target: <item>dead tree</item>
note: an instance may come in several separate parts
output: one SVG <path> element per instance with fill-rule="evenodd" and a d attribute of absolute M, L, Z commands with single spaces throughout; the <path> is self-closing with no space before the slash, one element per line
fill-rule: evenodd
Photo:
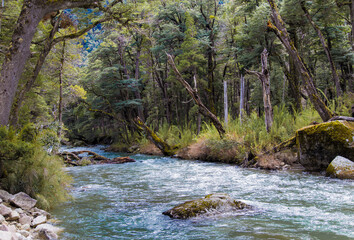
<path fill-rule="evenodd" d="M 273 120 L 273 113 L 270 95 L 271 95 L 270 88 L 270 75 L 268 69 L 268 52 L 266 48 L 262 51 L 261 58 L 262 71 L 260 72 L 259 72 L 248 70 L 246 68 L 246 72 L 253 75 L 257 76 L 260 81 L 261 81 L 262 85 L 263 101 L 264 105 L 265 117 L 265 123 L 267 131 L 268 132 L 270 132 L 272 126 Z"/>

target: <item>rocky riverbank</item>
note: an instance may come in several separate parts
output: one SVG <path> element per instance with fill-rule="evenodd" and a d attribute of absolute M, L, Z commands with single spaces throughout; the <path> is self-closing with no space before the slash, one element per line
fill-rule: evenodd
<path fill-rule="evenodd" d="M 37 200 L 33 199 L 25 193 L 21 192 L 14 195 L 10 194 L 4 190 L 0 190 L 0 240 L 32 240 L 36 239 L 51 240 L 59 239 L 57 234 L 62 230 L 60 228 L 56 227 L 52 224 L 53 220 L 48 212 L 45 211 L 36 207 Z"/>

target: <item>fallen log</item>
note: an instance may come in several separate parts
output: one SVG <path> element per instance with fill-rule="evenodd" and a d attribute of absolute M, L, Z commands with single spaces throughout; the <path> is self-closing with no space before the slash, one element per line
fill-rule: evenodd
<path fill-rule="evenodd" d="M 350 121 L 354 122 L 354 117 L 340 116 L 337 116 L 333 117 L 329 120 L 327 121 L 329 122 L 339 120 Z"/>
<path fill-rule="evenodd" d="M 87 154 L 93 156 L 93 160 L 99 161 L 100 160 L 109 160 L 109 158 L 107 158 L 94 152 L 87 150 L 84 150 L 80 151 L 76 151 L 72 152 L 73 154 L 78 155 L 85 153 L 89 153 Z"/>
<path fill-rule="evenodd" d="M 73 160 L 69 157 L 71 157 L 76 160 L 80 160 L 80 157 L 76 154 L 72 152 L 62 152 L 57 154 L 61 156 L 66 160 L 71 160 L 69 161 Z"/>
<path fill-rule="evenodd" d="M 135 160 L 129 157 L 117 157 L 112 159 L 99 161 L 93 164 L 121 164 L 129 162 L 136 162 Z"/>
<path fill-rule="evenodd" d="M 151 129 L 138 117 L 134 120 L 134 122 L 136 126 L 139 130 L 144 132 L 146 136 L 146 138 L 150 140 L 156 147 L 160 149 L 162 153 L 166 156 L 171 156 L 175 155 L 178 149 L 178 146 L 171 146 L 168 144 L 162 139 Z"/>

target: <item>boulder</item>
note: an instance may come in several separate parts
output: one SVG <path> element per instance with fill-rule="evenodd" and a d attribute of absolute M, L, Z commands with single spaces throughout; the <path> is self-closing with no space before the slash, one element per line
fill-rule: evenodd
<path fill-rule="evenodd" d="M 15 221 L 19 219 L 20 217 L 19 213 L 16 211 L 12 211 L 6 219 L 8 221 Z"/>
<path fill-rule="evenodd" d="M 9 202 L 9 201 L 13 196 L 13 195 L 4 190 L 0 190 L 0 197 L 3 201 L 8 202 Z"/>
<path fill-rule="evenodd" d="M 339 156 L 337 156 L 329 165 L 326 171 L 327 175 L 333 177 L 343 179 L 354 179 L 354 162 L 346 158 Z"/>
<path fill-rule="evenodd" d="M 1 231 L 0 229 L 0 239 L 3 240 L 16 240 L 18 239 L 16 235 L 10 232 L 6 231 Z"/>
<path fill-rule="evenodd" d="M 298 147 L 298 155 L 299 161 L 308 171 L 324 171 L 335 157 L 339 155 L 348 158 L 354 162 L 354 122 L 340 121 L 333 121 L 309 126 L 299 129 L 296 133 L 296 139 Z"/>
<path fill-rule="evenodd" d="M 19 223 L 23 225 L 28 224 L 30 225 L 32 222 L 33 218 L 30 216 L 25 215 L 21 215 L 20 220 L 19 218 Z"/>
<path fill-rule="evenodd" d="M 4 222 L 5 220 L 4 216 L 0 214 L 0 224 Z"/>
<path fill-rule="evenodd" d="M 5 217 L 11 214 L 12 210 L 12 209 L 8 207 L 3 204 L 0 204 L 0 215 L 4 216 Z"/>
<path fill-rule="evenodd" d="M 57 234 L 51 231 L 44 229 L 43 229 L 39 231 L 38 235 L 39 239 L 46 240 L 54 240 L 58 239 L 58 238 Z"/>
<path fill-rule="evenodd" d="M 173 208 L 162 213 L 172 218 L 185 219 L 195 217 L 207 214 L 215 214 L 231 212 L 237 210 L 245 209 L 249 209 L 252 207 L 242 202 L 232 199 L 229 195 L 221 193 L 216 194 L 210 194 L 202 198 L 196 200 L 188 201 Z"/>
<path fill-rule="evenodd" d="M 59 228 L 49 224 L 41 224 L 36 227 L 34 231 L 39 234 L 38 235 L 39 239 L 52 240 L 58 239 L 57 233 L 59 233 L 62 229 Z"/>
<path fill-rule="evenodd" d="M 35 227 L 41 224 L 46 223 L 47 219 L 47 217 L 43 215 L 41 215 L 33 219 L 32 224 L 30 224 L 34 227 Z"/>
<path fill-rule="evenodd" d="M 32 198 L 28 195 L 25 193 L 21 192 L 16 194 L 10 199 L 10 203 L 25 210 L 28 210 L 32 208 L 36 205 L 37 200 L 36 200 Z"/>

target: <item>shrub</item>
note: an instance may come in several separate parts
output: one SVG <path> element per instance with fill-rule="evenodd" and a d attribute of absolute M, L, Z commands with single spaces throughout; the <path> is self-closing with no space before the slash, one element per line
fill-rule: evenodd
<path fill-rule="evenodd" d="M 25 126 L 18 135 L 11 129 L 4 127 L 0 127 L 0 187 L 12 193 L 16 193 L 22 191 L 37 199 L 40 207 L 47 209 L 60 202 L 64 201 L 70 197 L 67 190 L 71 182 L 71 178 L 63 169 L 63 163 L 58 157 L 49 155 L 42 146 L 37 139 L 37 130 L 32 125 Z"/>

